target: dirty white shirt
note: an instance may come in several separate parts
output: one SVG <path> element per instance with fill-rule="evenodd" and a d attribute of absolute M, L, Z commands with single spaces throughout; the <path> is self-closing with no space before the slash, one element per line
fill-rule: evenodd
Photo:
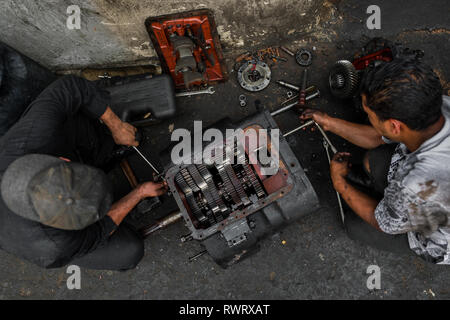
<path fill-rule="evenodd" d="M 443 102 L 442 111 L 445 118 L 445 123 L 442 129 L 435 135 L 423 143 L 415 152 L 409 152 L 404 144 L 399 143 L 392 158 L 388 176 L 388 186 L 384 192 L 384 197 L 378 205 L 375 211 L 375 217 L 381 229 L 385 232 L 391 234 L 397 234 L 408 233 L 408 239 L 410 247 L 414 252 L 428 261 L 440 264 L 450 264 L 450 97 L 443 95 Z"/>

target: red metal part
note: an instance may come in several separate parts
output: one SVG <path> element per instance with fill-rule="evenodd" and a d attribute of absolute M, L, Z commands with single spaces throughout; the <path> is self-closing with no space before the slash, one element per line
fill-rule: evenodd
<path fill-rule="evenodd" d="M 217 37 L 215 37 L 215 24 L 210 22 L 210 15 L 206 12 L 200 11 L 192 12 L 192 14 L 204 13 L 187 17 L 186 13 L 180 16 L 170 15 L 153 19 L 151 17 L 147 22 L 147 27 L 154 46 L 161 60 L 164 71 L 170 73 L 174 81 L 176 88 L 184 88 L 185 86 L 182 73 L 175 74 L 175 69 L 177 61 L 177 57 L 169 38 L 170 34 L 175 33 L 181 36 L 187 36 L 186 31 L 186 26 L 189 25 L 193 35 L 199 38 L 203 32 L 204 44 L 211 47 L 204 52 L 200 46 L 196 45 L 193 52 L 193 55 L 197 63 L 204 61 L 206 65 L 206 70 L 204 74 L 204 81 L 208 83 L 226 80 L 226 75 L 223 69 L 221 62 L 223 58 L 221 52 L 220 44 L 215 41 Z M 216 62 L 213 66 L 208 58 L 208 55 Z M 198 82 L 193 85 L 199 85 L 203 82 Z"/>
<path fill-rule="evenodd" d="M 389 62 L 393 60 L 392 52 L 390 48 L 386 48 L 381 50 L 362 57 L 354 60 L 353 64 L 356 70 L 362 70 L 366 68 L 372 61 L 379 60 L 387 62 Z"/>

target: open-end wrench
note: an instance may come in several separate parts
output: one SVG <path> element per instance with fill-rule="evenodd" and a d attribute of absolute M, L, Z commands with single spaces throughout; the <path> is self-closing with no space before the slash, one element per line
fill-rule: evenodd
<path fill-rule="evenodd" d="M 340 212 L 341 220 L 345 228 L 345 216 L 342 204 L 342 200 L 340 194 L 336 191 L 337 198 Z M 326 152 L 329 164 L 331 165 L 331 157 L 329 151 L 330 146 L 324 137 L 323 142 L 323 146 Z"/>
<path fill-rule="evenodd" d="M 201 94 L 214 94 L 215 92 L 215 91 L 213 87 L 209 87 L 206 89 L 194 91 L 188 91 L 184 92 L 176 93 L 176 97 L 180 97 L 196 95 Z"/>

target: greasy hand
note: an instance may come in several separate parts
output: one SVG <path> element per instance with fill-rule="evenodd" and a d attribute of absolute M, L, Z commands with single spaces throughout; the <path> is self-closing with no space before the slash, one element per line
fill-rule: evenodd
<path fill-rule="evenodd" d="M 306 109 L 302 114 L 300 117 L 301 120 L 304 120 L 311 119 L 318 123 L 325 131 L 328 131 L 330 126 L 331 117 L 325 113 L 317 110 L 310 109 Z"/>
<path fill-rule="evenodd" d="M 131 146 L 138 146 L 139 144 L 137 140 L 136 142 L 136 134 L 137 130 L 135 127 L 128 123 L 124 122 L 120 122 L 120 124 L 116 127 L 115 127 L 111 130 L 112 136 L 116 144 L 120 145 Z"/>
<path fill-rule="evenodd" d="M 165 181 L 161 182 L 146 182 L 139 185 L 138 187 L 143 198 L 159 196 L 162 195 L 166 193 L 168 189 L 167 183 Z"/>
<path fill-rule="evenodd" d="M 339 192 L 341 192 L 347 183 L 345 178 L 349 171 L 350 166 L 349 161 L 351 154 L 346 152 L 337 152 L 333 157 L 330 166 L 330 173 L 334 188 Z"/>

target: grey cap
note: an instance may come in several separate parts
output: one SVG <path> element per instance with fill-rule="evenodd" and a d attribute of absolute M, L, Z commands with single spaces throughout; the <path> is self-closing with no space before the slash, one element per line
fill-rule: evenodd
<path fill-rule="evenodd" d="M 78 163 L 64 161 L 58 158 L 46 155 L 30 154 L 17 159 L 9 165 L 3 176 L 1 184 L 1 194 L 8 208 L 15 213 L 27 219 L 33 220 L 55 228 L 69 230 L 80 230 L 97 221 L 107 214 L 112 203 L 112 196 L 106 175 L 99 169 Z"/>

